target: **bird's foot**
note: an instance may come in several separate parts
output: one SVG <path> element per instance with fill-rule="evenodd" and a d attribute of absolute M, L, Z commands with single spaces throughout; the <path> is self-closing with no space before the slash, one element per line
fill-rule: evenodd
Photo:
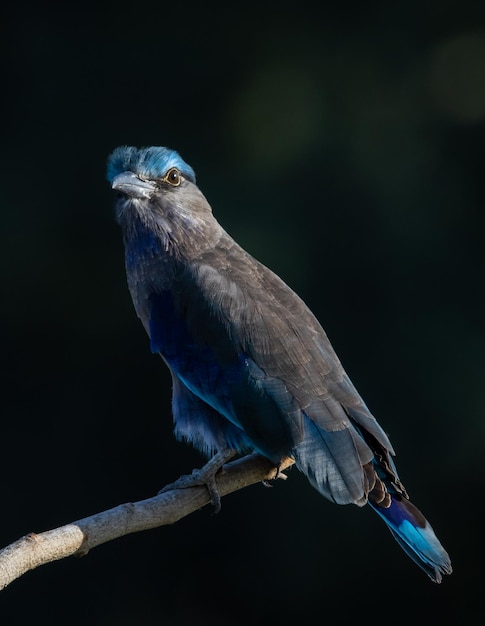
<path fill-rule="evenodd" d="M 214 513 L 218 513 L 221 509 L 221 499 L 217 488 L 215 476 L 225 463 L 235 457 L 238 451 L 230 449 L 224 449 L 212 457 L 202 469 L 194 469 L 190 475 L 184 475 L 158 492 L 160 494 L 175 489 L 183 489 L 198 486 L 206 486 L 209 492 L 211 502 L 214 508 Z"/>
<path fill-rule="evenodd" d="M 265 487 L 273 487 L 272 482 L 278 479 L 287 480 L 287 475 L 285 474 L 280 470 L 282 461 L 276 466 L 275 467 L 275 476 L 267 480 L 263 480 L 262 482 Z"/>

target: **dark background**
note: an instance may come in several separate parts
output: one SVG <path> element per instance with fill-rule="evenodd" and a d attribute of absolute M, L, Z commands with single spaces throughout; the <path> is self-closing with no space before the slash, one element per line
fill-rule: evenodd
<path fill-rule="evenodd" d="M 258 485 L 225 498 L 220 516 L 204 509 L 175 525 L 127 537 L 97 548 L 86 557 L 49 564 L 16 581 L 0 594 L 0 622 L 10 624 L 260 625 L 350 622 L 471 623 L 483 620 L 483 558 L 482 514 L 485 386 L 484 278 L 485 3 L 476 0 L 453 1 L 350 3 L 293 3 L 268 10 L 265 6 L 156 3 L 74 5 L 3 3 L 1 20 L 2 104 L 1 131 L 1 379 L 0 466 L 2 505 L 0 545 L 6 545 L 28 532 L 48 530 L 124 502 L 150 497 L 163 485 L 204 462 L 198 454 L 172 438 L 169 378 L 161 360 L 153 355 L 126 288 L 121 237 L 113 218 L 112 195 L 105 178 L 106 157 L 116 145 L 167 145 L 178 150 L 194 169 L 219 221 L 244 247 L 282 276 L 306 301 L 324 325 L 349 374 L 395 445 L 401 478 L 452 556 L 455 572 L 437 587 L 403 553 L 371 510 L 332 505 L 317 494 L 294 469 L 271 490 Z"/>

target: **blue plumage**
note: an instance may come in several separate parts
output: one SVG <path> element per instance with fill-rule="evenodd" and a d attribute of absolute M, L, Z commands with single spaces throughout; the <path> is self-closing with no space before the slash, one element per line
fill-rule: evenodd
<path fill-rule="evenodd" d="M 451 562 L 425 518 L 409 500 L 395 468 L 391 443 L 347 376 L 321 325 L 302 301 L 283 281 L 239 247 L 214 218 L 209 204 L 195 184 L 195 174 L 176 152 L 163 147 L 142 148 L 124 147 L 115 149 L 108 162 L 108 181 L 120 194 L 116 202 L 116 215 L 123 234 L 128 283 L 136 311 L 149 335 L 152 350 L 160 354 L 171 371 L 173 382 L 173 412 L 176 437 L 189 441 L 208 456 L 229 447 L 241 453 L 257 451 L 278 464 L 289 455 L 318 491 L 337 504 L 354 503 L 361 506 L 367 503 L 382 517 L 405 552 L 435 581 L 440 583 L 442 574 L 451 573 Z"/>
<path fill-rule="evenodd" d="M 393 494 L 391 498 L 391 503 L 387 508 L 378 506 L 370 502 L 370 506 L 384 519 L 395 539 L 412 560 L 428 574 L 432 579 L 440 583 L 440 578 L 436 579 L 437 572 L 441 573 L 451 573 L 451 564 L 448 556 L 442 547 L 431 526 L 418 509 L 408 500 L 399 495 Z"/>
<path fill-rule="evenodd" d="M 127 171 L 132 171 L 136 170 L 138 176 L 145 179 L 150 180 L 154 178 L 162 178 L 170 168 L 175 167 L 181 172 L 186 179 L 196 183 L 194 170 L 182 159 L 178 153 L 170 149 L 162 147 L 153 147 L 147 148 L 141 151 L 136 148 L 124 146 L 114 150 L 109 159 L 107 177 L 110 182 L 118 174 Z"/>

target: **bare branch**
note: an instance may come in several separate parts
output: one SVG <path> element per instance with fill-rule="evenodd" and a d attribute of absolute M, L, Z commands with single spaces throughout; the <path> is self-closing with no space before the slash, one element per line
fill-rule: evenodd
<path fill-rule="evenodd" d="M 0 551 L 0 590 L 9 584 L 27 572 L 41 565 L 73 555 L 81 556 L 96 546 L 125 535 L 173 523 L 203 507 L 211 501 L 206 487 L 190 487 L 185 489 L 172 489 L 149 499 L 133 503 L 127 503 L 58 528 L 38 534 L 32 533 L 23 537 Z M 216 477 L 217 489 L 221 497 L 258 482 L 271 480 L 276 477 L 276 467 L 267 459 L 255 453 L 224 466 Z M 292 465 L 294 461 L 288 458 L 284 460 L 279 468 L 280 472 Z"/>

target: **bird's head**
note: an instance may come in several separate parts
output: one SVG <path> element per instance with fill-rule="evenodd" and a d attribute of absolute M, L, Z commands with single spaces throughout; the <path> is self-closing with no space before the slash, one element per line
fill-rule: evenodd
<path fill-rule="evenodd" d="M 210 206 L 202 193 L 195 184 L 195 172 L 175 151 L 165 147 L 153 147 L 139 148 L 122 146 L 115 149 L 108 159 L 107 177 L 113 189 L 119 193 L 115 206 L 117 219 L 124 232 L 125 240 L 137 234 L 141 228 L 146 229 L 160 238 L 165 249 L 177 249 L 181 253 L 184 247 L 208 245 L 218 240 L 220 227 L 213 217 Z"/>
<path fill-rule="evenodd" d="M 195 184 L 195 174 L 193 170 L 180 156 L 176 151 L 163 147 L 138 148 L 127 146 L 122 146 L 115 149 L 108 159 L 108 165 L 107 178 L 114 189 L 131 198 L 148 198 L 158 189 L 164 187 L 168 189 L 180 186 L 185 180 Z"/>

